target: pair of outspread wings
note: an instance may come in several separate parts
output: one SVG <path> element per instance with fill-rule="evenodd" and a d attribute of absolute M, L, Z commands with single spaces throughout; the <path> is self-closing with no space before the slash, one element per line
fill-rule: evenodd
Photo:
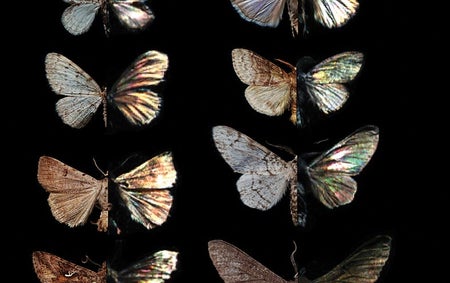
<path fill-rule="evenodd" d="M 56 104 L 56 111 L 64 123 L 75 128 L 83 128 L 91 119 L 103 102 L 105 128 L 107 124 L 107 103 L 111 104 L 118 108 L 127 120 L 133 125 L 144 125 L 150 123 L 159 113 L 162 98 L 151 88 L 160 83 L 163 79 L 168 66 L 168 59 L 167 55 L 157 51 L 151 50 L 140 55 L 122 74 L 109 91 L 102 90 L 95 80 L 88 74 L 73 62 L 61 54 L 55 53 L 48 53 L 45 60 L 46 75 L 51 88 L 56 94 L 64 97 L 58 100 Z"/>
<path fill-rule="evenodd" d="M 378 279 L 382 269 L 389 257 L 391 244 L 391 237 L 386 235 L 379 235 L 366 242 L 357 249 L 349 256 L 327 273 L 318 278 L 312 280 L 302 277 L 291 281 L 287 281 L 247 254 L 243 251 L 231 244 L 222 240 L 213 240 L 208 243 L 208 248 L 210 257 L 221 278 L 226 283 L 248 282 L 263 283 L 286 283 L 303 282 L 326 283 L 346 282 L 349 283 L 373 283 Z"/>

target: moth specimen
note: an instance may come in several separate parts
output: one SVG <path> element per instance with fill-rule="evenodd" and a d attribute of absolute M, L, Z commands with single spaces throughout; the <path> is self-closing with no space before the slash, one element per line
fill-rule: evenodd
<path fill-rule="evenodd" d="M 107 266 L 106 262 L 103 262 L 101 266 L 97 272 L 70 262 L 53 254 L 41 251 L 34 251 L 32 254 L 32 259 L 35 272 L 42 283 L 57 283 L 72 282 L 89 283 L 93 282 L 100 283 L 106 283 L 108 277 L 116 283 L 148 282 L 163 283 L 170 278 L 172 272 L 176 270 L 177 258 L 178 252 L 166 250 L 161 250 L 136 262 L 121 270 L 117 271 Z"/>
<path fill-rule="evenodd" d="M 386 235 L 380 235 L 374 237 L 360 246 L 349 256 L 327 273 L 313 280 L 308 279 L 302 275 L 296 274 L 295 279 L 290 281 L 284 279 L 276 274 L 259 262 L 238 248 L 231 244 L 222 240 L 213 240 L 208 242 L 208 248 L 210 257 L 221 278 L 226 283 L 249 282 L 292 283 L 303 283 L 312 282 L 316 283 L 335 282 L 360 283 L 367 283 L 376 282 L 389 256 L 391 244 L 391 237 Z"/>
<path fill-rule="evenodd" d="M 130 30 L 135 31 L 142 30 L 148 26 L 155 18 L 153 13 L 146 3 L 146 0 L 62 0 L 65 2 L 70 4 L 63 13 L 61 19 L 63 25 L 66 30 L 73 35 L 79 35 L 87 32 L 90 28 L 98 12 L 102 14 L 103 25 L 106 36 L 109 36 L 110 30 L 109 11 L 112 10 L 121 24 Z"/>
<path fill-rule="evenodd" d="M 309 118 L 306 112 L 312 107 L 317 108 L 324 114 L 329 114 L 338 110 L 342 107 L 349 97 L 349 91 L 345 85 L 353 80 L 361 69 L 363 61 L 363 53 L 352 51 L 340 53 L 328 58 L 313 66 L 311 57 L 304 57 L 299 60 L 296 67 L 281 60 L 277 60 L 287 66 L 288 71 L 275 64 L 252 51 L 246 49 L 238 48 L 232 50 L 232 63 L 236 74 L 240 80 L 249 86 L 245 89 L 245 98 L 253 109 L 262 114 L 270 116 L 279 116 L 290 109 L 290 122 L 299 127 L 304 127 L 308 122 Z"/>
<path fill-rule="evenodd" d="M 379 138 L 379 129 L 372 125 L 367 125 L 358 129 L 309 162 L 298 156 L 287 162 L 271 151 L 246 135 L 228 126 L 213 126 L 213 139 L 218 150 L 223 158 L 234 172 L 242 174 L 236 184 L 241 200 L 246 206 L 260 210 L 265 211 L 271 208 L 280 201 L 289 188 L 291 219 L 295 225 L 305 226 L 307 213 L 304 197 L 306 187 L 325 206 L 332 209 L 352 202 L 357 189 L 357 183 L 352 177 L 358 175 L 371 159 L 377 147 Z"/>
<path fill-rule="evenodd" d="M 56 94 L 64 97 L 56 102 L 56 112 L 65 124 L 78 129 L 83 128 L 91 119 L 101 104 L 103 104 L 103 116 L 105 127 L 107 126 L 107 103 L 119 109 L 128 122 L 137 126 L 148 124 L 159 114 L 161 103 L 161 97 L 151 88 L 162 82 L 168 67 L 168 55 L 157 51 L 151 50 L 140 55 L 122 74 L 109 91 L 105 88 L 101 88 L 85 71 L 63 55 L 56 53 L 47 53 L 45 60 L 45 66 L 46 76 L 51 88 Z"/>
<path fill-rule="evenodd" d="M 101 179 L 96 179 L 49 156 L 41 156 L 39 160 L 37 177 L 38 181 L 49 194 L 48 201 L 52 214 L 57 221 L 72 227 L 84 225 L 93 211 L 94 206 L 98 206 L 101 210 L 99 218 L 95 223 L 99 231 L 104 232 L 108 231 L 108 213 L 111 209 L 111 205 L 108 199 L 108 190 L 113 188 L 117 190 L 120 200 L 129 211 L 131 219 L 149 229 L 162 225 L 166 220 L 173 202 L 173 198 L 169 190 L 175 183 L 177 175 L 170 152 L 165 152 L 150 159 L 128 172 L 122 174 L 115 178 L 108 178 L 108 173 Z M 109 179 L 115 185 L 110 187 L 108 183 Z"/>
<path fill-rule="evenodd" d="M 286 5 L 291 27 L 292 34 L 295 38 L 298 35 L 299 23 L 303 25 L 304 34 L 307 32 L 306 23 L 306 9 L 305 4 L 307 0 L 230 0 L 232 5 L 243 19 L 261 26 L 273 27 L 277 27 L 281 20 Z M 356 0 L 312 0 L 308 2 L 312 7 L 307 7 L 312 10 L 316 21 L 327 28 L 335 28 L 340 27 L 347 23 L 356 13 L 359 7 L 359 2 Z M 302 6 L 299 7 L 299 1 Z"/>

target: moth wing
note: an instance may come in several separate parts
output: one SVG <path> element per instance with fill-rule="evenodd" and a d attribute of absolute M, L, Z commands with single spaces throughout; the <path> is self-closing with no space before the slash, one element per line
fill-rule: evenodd
<path fill-rule="evenodd" d="M 130 29 L 134 30 L 138 30 L 143 29 L 155 19 L 154 14 L 145 2 L 141 0 L 113 0 L 110 2 L 113 11 L 121 23 L 123 25 Z"/>
<path fill-rule="evenodd" d="M 391 244 L 391 238 L 386 235 L 381 235 L 375 237 L 361 246 L 352 254 L 326 274 L 312 281 L 315 283 L 334 283 L 338 282 L 357 283 L 371 283 L 376 282 L 380 275 L 381 271 L 389 257 Z"/>
<path fill-rule="evenodd" d="M 178 252 L 166 250 L 162 250 L 140 260 L 126 268 L 118 272 L 118 282 L 134 282 L 163 283 L 170 278 L 172 272 L 176 269 L 177 262 L 177 258 Z"/>
<path fill-rule="evenodd" d="M 135 125 L 142 125 L 150 123 L 159 113 L 161 102 L 160 96 L 154 91 L 151 88 L 163 81 L 165 73 L 168 68 L 168 56 L 160 52 L 151 50 L 140 55 L 122 74 L 109 93 L 108 98 L 121 112 L 129 122 Z"/>
<path fill-rule="evenodd" d="M 101 190 L 104 185 L 102 180 L 98 180 L 59 161 L 53 158 L 46 156 L 41 156 L 39 160 L 37 177 L 38 181 L 49 194 L 48 201 L 51 211 L 56 220 L 69 226 L 73 227 L 85 224 L 92 211 Z"/>
<path fill-rule="evenodd" d="M 355 15 L 359 6 L 358 0 L 312 0 L 312 3 L 314 11 L 314 16 L 315 20 L 326 27 L 331 28 L 340 27 L 347 23 L 349 19 Z"/>
<path fill-rule="evenodd" d="M 61 54 L 55 53 L 47 53 L 45 60 L 45 66 L 46 74 L 49 84 L 53 91 L 58 95 L 67 96 L 56 103 L 56 111 L 65 124 L 75 128 L 82 128 L 88 123 L 97 110 L 103 99 L 101 89 L 98 85 L 89 75 L 73 62 Z"/>
<path fill-rule="evenodd" d="M 210 257 L 214 265 L 220 276 L 225 283 L 247 282 L 264 283 L 262 282 L 273 283 L 286 283 L 288 282 L 276 274 L 247 254 L 238 248 L 231 244 L 221 240 L 212 240 L 208 242 L 208 249 Z"/>
<path fill-rule="evenodd" d="M 282 17 L 283 11 L 285 6 L 286 0 L 269 0 L 271 1 L 263 0 L 231 0 L 232 5 L 242 18 L 250 22 L 253 22 L 261 26 L 277 27 Z"/>
<path fill-rule="evenodd" d="M 360 71 L 363 61 L 363 53 L 350 51 L 338 54 L 326 59 L 314 67 L 306 76 L 306 87 L 312 99 L 323 112 L 327 114 L 340 109 L 347 100 L 349 96 L 348 90 L 346 88 L 343 84 L 352 81 Z"/>
<path fill-rule="evenodd" d="M 100 7 L 100 1 L 96 0 L 67 0 L 63 1 L 71 4 L 63 13 L 61 19 L 63 25 L 66 30 L 73 35 L 79 35 L 87 32 L 90 28 Z"/>
<path fill-rule="evenodd" d="M 177 175 L 172 159 L 172 154 L 169 152 L 165 152 L 149 160 L 130 171 L 121 175 L 113 180 L 119 185 L 119 194 L 131 214 L 132 219 L 150 229 L 156 225 L 160 225 L 165 222 L 168 216 L 173 200 L 169 190 L 175 183 Z"/>
<path fill-rule="evenodd" d="M 309 174 L 311 178 L 311 188 L 315 196 L 327 207 L 332 208 L 352 202 L 357 189 L 357 182 L 351 177 L 359 174 L 371 159 L 377 147 L 379 139 L 379 128 L 370 124 L 357 130 L 339 142 L 330 149 L 311 162 L 308 168 Z"/>
<path fill-rule="evenodd" d="M 84 283 L 97 282 L 103 282 L 98 280 L 100 276 L 95 272 L 91 270 L 75 264 L 50 253 L 39 251 L 34 251 L 32 254 L 32 259 L 35 272 L 37 276 L 42 283 L 53 283 L 76 282 Z"/>

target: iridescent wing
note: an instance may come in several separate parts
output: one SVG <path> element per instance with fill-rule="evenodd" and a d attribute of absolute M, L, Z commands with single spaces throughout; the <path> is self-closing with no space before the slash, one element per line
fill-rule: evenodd
<path fill-rule="evenodd" d="M 351 177 L 359 174 L 371 159 L 377 147 L 379 139 L 379 130 L 376 126 L 368 125 L 359 129 L 339 142 L 310 163 L 307 169 L 310 175 L 311 189 L 313 193 L 323 204 L 329 208 L 333 208 L 350 203 L 353 199 L 357 189 L 357 182 Z"/>
<path fill-rule="evenodd" d="M 37 276 L 42 283 L 63 283 L 68 282 L 91 283 L 91 282 L 106 283 L 106 269 L 100 269 L 97 273 L 91 270 L 75 264 L 50 253 L 39 251 L 34 251 L 32 254 L 32 259 L 35 272 Z"/>
<path fill-rule="evenodd" d="M 270 283 L 286 283 L 288 282 L 273 272 L 250 256 L 238 248 L 231 244 L 221 240 L 212 240 L 208 242 L 208 249 L 210 257 L 214 265 L 220 276 L 225 283 L 250 282 L 261 283 L 265 282 Z"/>
<path fill-rule="evenodd" d="M 38 181 L 49 194 L 48 201 L 52 214 L 57 221 L 67 224 L 69 227 L 73 227 L 85 224 L 88 218 L 91 213 L 100 193 L 106 189 L 107 183 L 103 180 L 98 180 L 55 159 L 47 156 L 41 156 L 39 160 L 37 177 Z"/>
<path fill-rule="evenodd" d="M 136 222 L 140 223 L 148 229 L 152 229 L 157 225 L 162 225 L 167 219 L 172 203 L 173 199 L 168 189 L 172 187 L 175 183 L 177 175 L 172 159 L 172 154 L 169 152 L 165 152 L 151 159 L 128 172 L 121 175 L 113 180 L 119 185 L 119 195 L 131 214 L 131 218 Z"/>
<path fill-rule="evenodd" d="M 146 3 L 146 0 L 111 0 L 109 3 L 113 11 L 121 23 L 123 25 L 130 29 L 135 30 L 140 30 L 145 28 L 149 24 L 153 21 L 154 17 L 153 13 L 150 9 Z"/>
<path fill-rule="evenodd" d="M 221 155 L 234 172 L 243 174 L 237 182 L 237 188 L 244 205 L 261 210 L 267 210 L 277 203 L 283 196 L 286 191 L 289 182 L 295 175 L 294 170 L 291 165 L 283 160 L 272 152 L 244 134 L 226 126 L 215 126 L 213 129 L 213 138 L 216 146 Z"/>
<path fill-rule="evenodd" d="M 242 18 L 250 22 L 253 22 L 261 26 L 277 27 L 282 17 L 283 11 L 285 6 L 286 0 L 231 0 L 232 5 Z"/>
<path fill-rule="evenodd" d="M 232 50 L 232 62 L 236 74 L 242 82 L 248 85 L 245 91 L 245 97 L 253 109 L 260 113 L 270 116 L 277 116 L 283 114 L 289 106 L 291 102 L 291 98 L 296 89 L 295 78 L 291 80 L 291 76 L 281 68 L 268 60 L 249 50 L 238 48 Z"/>
<path fill-rule="evenodd" d="M 375 237 L 362 245 L 351 255 L 326 274 L 312 281 L 315 283 L 335 283 L 339 282 L 352 283 L 370 283 L 374 282 L 378 279 L 382 269 L 389 257 L 391 244 L 391 238 L 385 235 L 381 235 Z"/>
<path fill-rule="evenodd" d="M 71 4 L 63 13 L 61 20 L 64 27 L 68 32 L 74 35 L 79 35 L 87 32 L 90 28 L 101 5 L 101 0 L 64 0 L 64 2 Z"/>
<path fill-rule="evenodd" d="M 177 257 L 178 253 L 173 251 L 166 250 L 162 250 L 157 252 L 152 255 L 140 260 L 126 268 L 118 272 L 114 277 L 115 282 L 128 283 L 163 283 L 171 277 L 171 273 L 176 269 L 177 261 Z"/>
<path fill-rule="evenodd" d="M 47 53 L 45 60 L 45 68 L 48 81 L 53 91 L 58 95 L 66 96 L 56 102 L 56 111 L 64 123 L 75 128 L 82 128 L 90 121 L 104 99 L 102 91 L 96 82 L 83 70 L 69 59 L 60 54 L 54 53 Z"/>
<path fill-rule="evenodd" d="M 314 16 L 316 21 L 329 28 L 340 27 L 347 23 L 349 19 L 353 17 L 356 13 L 359 6 L 358 0 L 311 0 L 314 11 Z"/>
<path fill-rule="evenodd" d="M 323 61 L 317 65 L 310 71 L 306 75 L 305 82 L 308 93 L 320 110 L 327 114 L 340 109 L 347 100 L 349 95 L 348 91 L 344 84 L 352 81 L 359 72 L 363 62 L 363 54 L 359 52 L 344 52 L 333 56 Z"/>
<path fill-rule="evenodd" d="M 168 56 L 158 51 L 147 51 L 138 57 L 119 78 L 108 94 L 108 100 L 119 109 L 128 121 L 134 125 L 142 125 L 150 123 L 159 113 L 161 103 L 161 99 L 158 94 L 152 90 L 152 87 L 159 84 L 163 79 L 168 66 Z"/>

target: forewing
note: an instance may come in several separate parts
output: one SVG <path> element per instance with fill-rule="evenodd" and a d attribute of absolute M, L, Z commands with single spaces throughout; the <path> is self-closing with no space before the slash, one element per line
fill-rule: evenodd
<path fill-rule="evenodd" d="M 123 25 L 130 29 L 135 30 L 140 30 L 145 28 L 149 24 L 153 21 L 154 17 L 153 13 L 147 5 L 144 0 L 114 0 L 110 1 L 112 9 L 121 23 Z"/>
<path fill-rule="evenodd" d="M 118 282 L 137 283 L 162 283 L 166 280 L 170 279 L 172 271 L 176 270 L 177 261 L 177 257 L 178 253 L 173 251 L 166 250 L 162 250 L 155 253 L 154 254 L 139 261 L 122 270 L 118 274 Z"/>
<path fill-rule="evenodd" d="M 48 202 L 52 213 L 56 220 L 71 227 L 82 225 L 86 222 L 91 213 L 103 185 L 102 180 L 98 180 L 59 161 L 53 158 L 47 156 L 43 156 L 39 158 L 37 178 L 39 182 L 45 190 L 49 193 Z"/>
<path fill-rule="evenodd" d="M 326 274 L 312 281 L 315 283 L 335 283 L 339 282 L 352 283 L 369 283 L 376 282 L 390 254 L 391 240 L 389 236 L 381 235 L 375 237 L 361 246 L 351 255 Z"/>
<path fill-rule="evenodd" d="M 165 222 L 168 216 L 173 200 L 169 190 L 175 183 L 177 175 L 172 159 L 171 152 L 165 152 L 151 159 L 128 172 L 121 175 L 113 180 L 119 185 L 119 193 L 124 203 L 129 210 L 131 214 L 132 219 L 143 225 L 148 229 L 152 228 L 156 225 L 160 225 Z"/>
<path fill-rule="evenodd" d="M 355 15 L 359 6 L 358 0 L 312 0 L 312 3 L 314 11 L 314 16 L 317 21 L 326 27 L 331 28 L 340 27 L 347 23 L 349 19 Z"/>
<path fill-rule="evenodd" d="M 242 18 L 250 22 L 253 22 L 261 26 L 277 27 L 282 17 L 283 12 L 285 5 L 286 0 L 231 0 L 232 5 Z"/>
<path fill-rule="evenodd" d="M 75 128 L 82 128 L 88 123 L 97 110 L 103 99 L 101 90 L 97 83 L 84 71 L 74 63 L 63 55 L 56 53 L 47 53 L 45 60 L 45 65 L 46 75 L 50 86 L 57 95 L 67 96 L 56 103 L 56 109 L 58 114 L 64 123 Z"/>
<path fill-rule="evenodd" d="M 87 283 L 96 282 L 101 283 L 106 282 L 106 278 L 101 278 L 96 272 L 70 262 L 55 255 L 41 251 L 34 251 L 32 254 L 32 259 L 35 272 L 37 276 L 42 283 L 57 283 L 74 282 Z"/>
<path fill-rule="evenodd" d="M 61 20 L 64 27 L 68 32 L 74 35 L 79 35 L 87 32 L 90 28 L 100 7 L 100 0 L 66 0 L 64 1 L 71 4 L 63 13 Z"/>
<path fill-rule="evenodd" d="M 117 107 L 129 122 L 135 125 L 142 125 L 150 123 L 159 113 L 161 103 L 161 99 L 157 92 L 152 90 L 152 87 L 159 84 L 163 79 L 168 66 L 168 56 L 160 52 L 151 50 L 144 53 L 138 57 L 120 77 L 113 87 L 108 95 L 108 99 Z"/>
<path fill-rule="evenodd" d="M 370 124 L 357 130 L 339 142 L 330 149 L 311 162 L 308 168 L 309 174 L 311 178 L 311 188 L 313 192 L 324 205 L 331 208 L 346 204 L 352 201 L 357 188 L 357 184 L 351 177 L 360 173 L 370 160 L 374 153 L 377 147 L 379 139 L 379 128 Z"/>
<path fill-rule="evenodd" d="M 269 283 L 287 283 L 287 281 L 280 277 L 263 265 L 238 248 L 222 240 L 212 240 L 208 242 L 208 249 L 210 257 L 214 265 L 220 276 L 225 283 L 249 282 L 260 283 L 266 282 Z"/>

